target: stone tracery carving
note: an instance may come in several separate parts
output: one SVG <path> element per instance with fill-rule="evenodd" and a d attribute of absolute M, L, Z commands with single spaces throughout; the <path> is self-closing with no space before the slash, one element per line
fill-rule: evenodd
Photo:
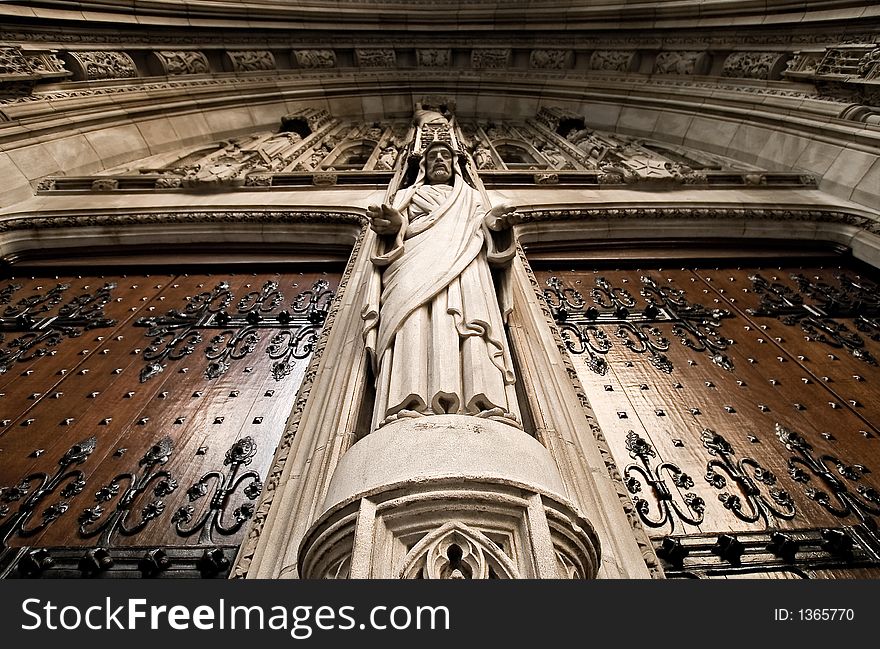
<path fill-rule="evenodd" d="M 404 579 L 519 579 L 517 568 L 498 546 L 482 533 L 459 522 L 448 522 L 425 537 L 413 547 L 404 560 L 400 575 Z"/>

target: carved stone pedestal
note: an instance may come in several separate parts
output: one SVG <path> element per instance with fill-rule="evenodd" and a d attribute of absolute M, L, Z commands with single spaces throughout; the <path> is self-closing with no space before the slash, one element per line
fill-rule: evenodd
<path fill-rule="evenodd" d="M 299 574 L 305 578 L 594 578 L 599 565 L 599 543 L 592 526 L 567 499 L 556 466 L 547 450 L 531 436 L 504 423 L 459 415 L 442 415 L 392 422 L 359 441 L 341 459 L 328 490 L 322 515 L 305 536 L 299 552 Z"/>

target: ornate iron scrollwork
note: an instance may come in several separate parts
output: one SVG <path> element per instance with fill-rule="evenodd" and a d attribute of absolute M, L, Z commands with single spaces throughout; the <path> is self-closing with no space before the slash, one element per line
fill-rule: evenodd
<path fill-rule="evenodd" d="M 633 497 L 636 510 L 644 523 L 653 528 L 659 528 L 669 523 L 671 532 L 675 530 L 675 517 L 692 525 L 702 524 L 705 501 L 691 491 L 683 495 L 683 507 L 675 498 L 664 480 L 664 473 L 679 489 L 691 489 L 694 485 L 693 479 L 676 465 L 669 462 L 663 462 L 655 468 L 651 466 L 651 459 L 656 457 L 656 452 L 646 440 L 631 430 L 627 432 L 626 447 L 631 458 L 638 460 L 639 464 L 632 463 L 625 468 L 623 474 L 626 487 Z M 647 483 L 656 499 L 659 512 L 659 518 L 650 517 L 650 503 L 640 496 L 642 485 L 639 476 Z"/>
<path fill-rule="evenodd" d="M 833 455 L 824 454 L 817 458 L 813 453 L 813 447 L 800 435 L 776 423 L 776 435 L 788 450 L 796 454 L 788 460 L 789 474 L 794 481 L 805 485 L 811 481 L 811 475 L 820 479 L 828 491 L 813 487 L 805 487 L 804 492 L 807 497 L 821 505 L 826 511 L 841 518 L 853 514 L 876 536 L 878 528 L 875 516 L 880 516 L 880 492 L 861 480 L 870 471 L 865 466 L 858 464 L 849 465 Z M 842 478 L 855 485 L 855 492 L 851 491 L 847 483 Z"/>
<path fill-rule="evenodd" d="M 176 526 L 176 532 L 185 538 L 199 532 L 199 544 L 212 544 L 214 531 L 226 536 L 235 534 L 254 513 L 254 503 L 244 503 L 231 512 L 235 522 L 228 524 L 223 521 L 231 497 L 245 482 L 250 481 L 242 490 L 248 500 L 253 501 L 257 499 L 262 490 L 262 482 L 258 473 L 252 469 L 239 475 L 240 469 L 249 465 L 257 452 L 257 443 L 249 436 L 235 442 L 226 453 L 224 466 L 231 466 L 228 475 L 216 470 L 207 472 L 186 491 L 190 501 L 194 502 L 207 495 L 211 481 L 215 481 L 215 486 L 208 509 L 194 525 L 187 526 L 193 519 L 196 507 L 187 504 L 176 511 L 172 519 Z"/>
<path fill-rule="evenodd" d="M 44 315 L 64 300 L 64 296 L 70 285 L 60 283 L 45 293 L 22 298 L 16 304 L 6 307 L 0 320 L 0 331 L 20 334 L 8 342 L 5 349 L 0 349 L 0 373 L 5 373 L 17 362 L 25 362 L 55 353 L 54 348 L 66 338 L 78 337 L 86 330 L 114 326 L 115 320 L 104 318 L 103 308 L 111 301 L 111 292 L 117 285 L 109 283 L 93 293 L 82 293 L 60 307 L 55 316 Z M 21 287 L 11 284 L 3 291 L 4 304 L 10 302 L 13 293 Z M 5 333 L 0 333 L 0 341 L 5 341 Z"/>
<path fill-rule="evenodd" d="M 700 305 L 688 302 L 683 291 L 662 286 L 650 276 L 641 277 L 643 287 L 640 292 L 647 305 L 642 311 L 636 311 L 636 300 L 627 289 L 614 286 L 603 277 L 598 277 L 590 294 L 593 304 L 589 306 L 579 291 L 565 287 L 556 276 L 548 279 L 543 295 L 560 330 L 560 334 L 568 350 L 574 354 L 588 356 L 587 365 L 597 374 L 604 375 L 609 368 L 604 356 L 612 349 L 613 343 L 599 325 L 618 325 L 615 334 L 630 351 L 649 354 L 651 364 L 659 370 L 669 374 L 674 370 L 673 365 L 665 353 L 669 348 L 669 341 L 656 325 L 665 322 L 672 323 L 672 333 L 680 338 L 681 344 L 696 351 L 710 354 L 712 361 L 727 371 L 734 371 L 733 362 L 723 353 L 732 342 L 719 334 L 721 319 L 732 316 L 728 311 L 721 309 L 709 310 Z"/>
<path fill-rule="evenodd" d="M 709 454 L 718 458 L 708 461 L 705 480 L 716 489 L 723 489 L 727 484 L 728 479 L 733 480 L 739 488 L 741 495 L 723 492 L 718 497 L 725 507 L 741 520 L 751 523 L 761 520 L 768 526 L 772 516 L 790 521 L 796 514 L 793 500 L 786 491 L 778 488 L 776 476 L 754 459 L 749 457 L 735 460 L 733 448 L 723 436 L 710 429 L 704 429 L 701 434 L 702 441 Z"/>
<path fill-rule="evenodd" d="M 880 341 L 880 299 L 878 295 L 880 288 L 873 284 L 855 280 L 844 274 L 837 275 L 838 287 L 809 279 L 801 274 L 791 274 L 791 279 L 798 285 L 798 292 L 777 282 L 770 282 L 759 274 L 750 276 L 754 292 L 761 296 L 759 307 L 748 311 L 751 315 L 773 317 L 790 326 L 799 325 L 806 335 L 807 340 L 814 340 L 836 349 L 846 349 L 856 358 L 872 365 L 877 365 L 877 360 L 866 348 L 864 338 L 836 319 L 852 319 L 857 330 L 870 335 L 872 339 Z"/>
<path fill-rule="evenodd" d="M 146 335 L 153 339 L 144 354 L 146 364 L 139 375 L 142 383 L 164 371 L 164 362 L 178 360 L 194 352 L 197 345 L 203 341 L 202 331 L 219 330 L 211 338 L 204 354 L 209 362 L 204 374 L 209 379 L 219 378 L 229 370 L 231 361 L 244 358 L 255 350 L 260 340 L 260 330 L 280 330 L 271 339 L 267 352 L 275 362 L 272 367 L 272 374 L 278 381 L 289 373 L 297 360 L 308 357 L 311 353 L 333 297 L 327 280 L 317 280 L 312 288 L 298 294 L 290 304 L 290 310 L 272 313 L 285 299 L 276 282 L 267 281 L 259 291 L 252 291 L 241 298 L 232 313 L 228 309 L 234 298 L 227 282 L 220 282 L 211 292 L 203 292 L 190 299 L 183 311 L 172 310 L 161 316 L 138 319 L 136 326 L 148 327 Z"/>
<path fill-rule="evenodd" d="M 158 517 L 165 509 L 163 498 L 176 490 L 177 484 L 169 472 L 156 469 L 167 462 L 173 450 L 173 444 L 170 437 L 165 437 L 149 449 L 139 462 L 141 469 L 140 476 L 132 472 L 118 474 L 111 481 L 96 492 L 95 500 L 98 504 L 83 511 L 79 518 L 80 535 L 86 539 L 101 534 L 98 544 L 105 548 L 109 547 L 113 536 L 117 532 L 125 536 L 131 536 L 143 530 L 150 521 Z M 134 517 L 134 504 L 141 495 L 151 488 L 155 497 L 140 509 L 140 520 L 132 525 L 128 525 L 130 519 Z M 117 501 L 115 511 L 100 524 L 95 527 L 106 512 L 106 504 L 119 495 L 122 482 L 129 484 Z"/>
<path fill-rule="evenodd" d="M 0 547 L 5 546 L 7 541 L 15 534 L 26 537 L 35 535 L 64 514 L 69 508 L 69 499 L 83 491 L 86 485 L 85 473 L 78 469 L 70 470 L 73 466 L 83 464 L 95 449 L 97 442 L 96 437 L 91 437 L 73 446 L 58 460 L 59 467 L 52 477 L 44 472 L 32 473 L 22 479 L 14 486 L 0 488 L 0 500 L 7 508 L 7 515 L 11 503 L 21 501 L 19 509 L 4 523 L 0 527 Z M 57 491 L 61 498 L 41 511 L 42 522 L 28 529 L 27 524 L 34 516 L 40 505 Z"/>
<path fill-rule="evenodd" d="M 333 295 L 326 280 L 318 280 L 311 289 L 304 291 L 297 295 L 291 306 L 292 315 L 291 320 L 297 322 L 297 327 L 279 332 L 271 340 L 267 351 L 270 357 L 275 361 L 272 365 L 272 373 L 275 380 L 280 380 L 291 372 L 297 361 L 307 358 L 311 355 L 317 343 L 318 336 L 326 318 Z"/>

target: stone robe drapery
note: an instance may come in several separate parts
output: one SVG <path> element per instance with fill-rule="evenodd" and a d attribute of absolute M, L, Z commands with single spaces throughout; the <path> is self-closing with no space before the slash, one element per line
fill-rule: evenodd
<path fill-rule="evenodd" d="M 373 281 L 364 314 L 366 344 L 376 362 L 377 377 L 373 429 L 398 416 L 441 414 L 465 414 L 496 418 L 518 425 L 519 415 L 515 397 L 513 367 L 505 335 L 503 317 L 488 261 L 510 260 L 515 249 L 512 236 L 499 248 L 496 236 L 484 223 L 485 211 L 478 193 L 456 173 L 453 186 L 418 184 L 399 194 L 395 205 L 405 220 L 397 236 L 381 237 L 372 259 L 377 269 L 383 268 L 381 284 Z"/>

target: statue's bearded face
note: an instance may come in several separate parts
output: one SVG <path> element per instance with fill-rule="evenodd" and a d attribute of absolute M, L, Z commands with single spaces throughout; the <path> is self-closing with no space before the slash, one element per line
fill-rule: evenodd
<path fill-rule="evenodd" d="M 425 171 L 428 184 L 436 184 L 448 182 L 452 176 L 453 170 L 453 154 L 451 150 L 445 146 L 435 146 L 428 149 L 425 155 Z"/>

